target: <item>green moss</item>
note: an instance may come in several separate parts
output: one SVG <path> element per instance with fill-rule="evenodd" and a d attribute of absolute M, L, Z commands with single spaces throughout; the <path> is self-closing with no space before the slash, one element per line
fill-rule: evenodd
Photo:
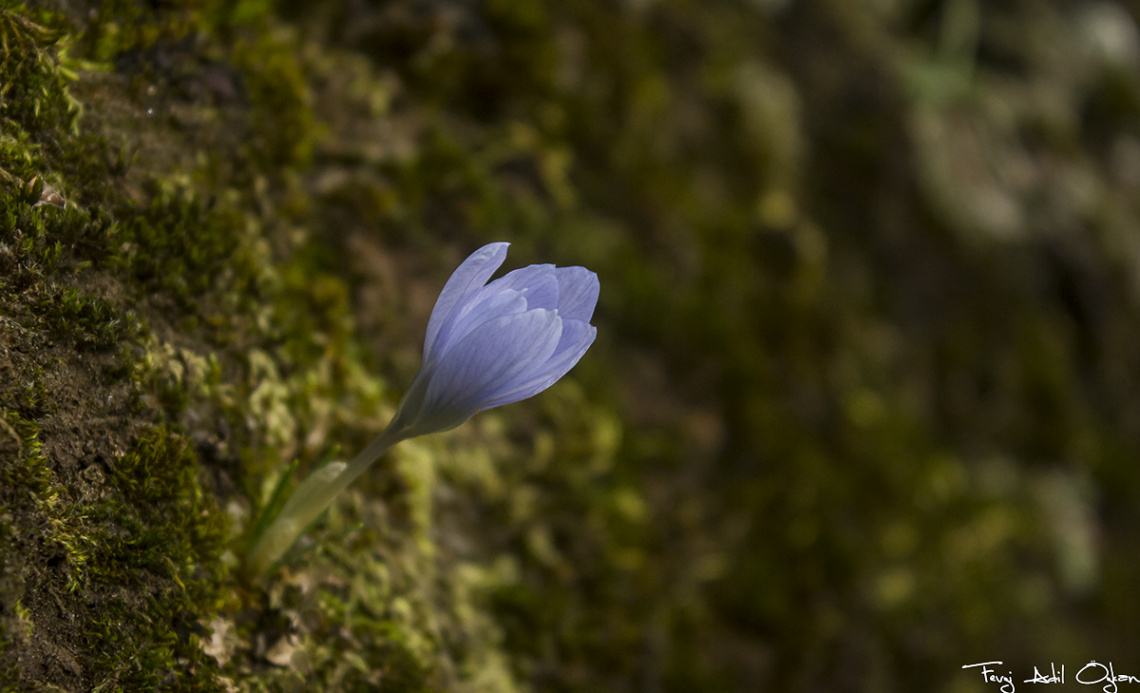
<path fill-rule="evenodd" d="M 9 681 L 31 683 L 14 658 L 35 659 L 39 641 L 53 642 L 70 648 L 79 671 L 86 671 L 99 685 L 125 690 L 182 690 L 185 681 L 212 691 L 215 668 L 198 647 L 199 620 L 213 611 L 222 597 L 218 587 L 225 571 L 218 558 L 228 536 L 228 520 L 201 490 L 196 460 L 182 437 L 160 427 L 148 432 L 113 466 L 114 494 L 100 500 L 82 500 L 60 485 L 44 455 L 39 429 L 13 412 L 7 412 L 3 421 L 4 434 L 18 440 L 16 454 L 0 470 L 6 490 L 2 528 L 17 545 L 26 546 L 32 532 L 39 535 L 33 555 L 55 557 L 42 563 L 16 563 L 8 552 L 0 576 L 4 582 L 8 616 L 0 624 L 5 644 L 3 659 Z M 19 606 L 22 598 L 38 603 L 46 597 L 71 617 L 73 626 L 58 632 L 44 613 Z M 67 581 L 50 580 L 57 562 Z M 168 674 L 175 668 L 183 672 L 177 685 Z"/>
<path fill-rule="evenodd" d="M 6 2 L 0 9 L 0 71 L 8 76 L 0 90 L 0 116 L 21 123 L 32 133 L 59 130 L 74 132 L 80 110 L 79 104 L 67 93 L 66 84 L 73 75 L 59 68 L 56 56 L 52 50 L 66 34 L 58 15 L 47 12 L 39 13 L 40 17 L 26 17 L 18 11 L 24 10 L 24 2 Z"/>
<path fill-rule="evenodd" d="M 233 63 L 242 70 L 246 78 L 245 86 L 250 103 L 250 130 L 253 135 L 247 145 L 254 157 L 256 167 L 261 173 L 276 177 L 292 169 L 306 168 L 312 161 L 313 150 L 321 129 L 313 115 L 309 79 L 297 54 L 306 49 L 292 32 L 282 27 L 238 40 L 233 49 Z"/>
<path fill-rule="evenodd" d="M 38 502 L 46 502 L 52 490 L 51 474 L 42 454 L 42 445 L 39 428 L 30 420 L 13 411 L 6 410 L 0 426 L 4 436 L 5 450 L 16 453 L 12 457 L 14 463 L 3 468 L 4 479 L 8 488 L 23 490 L 27 495 L 23 500 L 32 499 Z"/>
<path fill-rule="evenodd" d="M 37 299 L 42 302 L 40 310 L 48 322 L 50 330 L 58 335 L 64 335 L 73 340 L 79 349 L 102 351 L 113 349 L 124 341 L 134 337 L 137 326 L 132 316 L 121 311 L 118 305 L 108 300 L 82 295 L 80 290 L 72 288 L 53 287 L 40 293 Z"/>
<path fill-rule="evenodd" d="M 183 311 L 196 312 L 196 298 L 210 290 L 222 289 L 217 284 L 219 277 L 229 266 L 242 241 L 244 218 L 229 207 L 210 211 L 211 202 L 201 199 L 192 187 L 177 179 L 155 182 L 151 191 L 151 203 L 145 212 L 133 217 L 130 222 L 116 226 L 113 234 L 108 237 L 108 246 L 117 249 L 111 266 L 130 273 L 144 290 L 161 293 L 174 299 Z"/>
<path fill-rule="evenodd" d="M 5 489 L 0 515 L 0 538 L 6 547 L 25 541 L 19 516 L 48 499 L 51 489 L 51 474 L 43 458 L 38 427 L 12 410 L 0 409 L 0 452 L 7 463 L 0 465 L 0 488 Z M 20 680 L 20 667 L 14 653 L 33 636 L 34 630 L 30 629 L 26 606 L 21 601 L 24 579 L 18 557 L 9 551 L 0 551 L 0 604 L 4 605 L 0 624 L 0 676 L 6 683 Z"/>
<path fill-rule="evenodd" d="M 102 642 L 119 641 L 122 647 L 109 650 L 92 648 L 84 657 L 96 671 L 115 672 L 102 683 L 130 690 L 182 689 L 187 686 L 215 688 L 216 665 L 200 649 L 201 622 L 215 612 L 224 597 L 219 589 L 226 570 L 219 558 L 229 536 L 228 518 L 202 489 L 198 461 L 183 436 L 159 426 L 140 437 L 132 449 L 117 460 L 112 474 L 119 493 L 90 507 L 92 535 L 88 535 L 90 563 L 81 580 L 85 593 L 98 596 L 99 607 L 86 629 Z M 148 594 L 146 611 L 138 611 L 137 594 Z M 176 680 L 169 672 L 175 666 L 182 672 Z"/>

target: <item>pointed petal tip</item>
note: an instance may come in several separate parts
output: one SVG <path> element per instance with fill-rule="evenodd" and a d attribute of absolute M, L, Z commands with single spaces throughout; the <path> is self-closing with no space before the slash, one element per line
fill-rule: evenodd
<path fill-rule="evenodd" d="M 443 287 L 430 316 L 424 346 L 424 357 L 425 361 L 429 358 L 441 329 L 451 321 L 458 309 L 476 293 L 490 278 L 505 260 L 510 242 L 493 242 L 480 248 L 466 258 L 452 274 Z"/>

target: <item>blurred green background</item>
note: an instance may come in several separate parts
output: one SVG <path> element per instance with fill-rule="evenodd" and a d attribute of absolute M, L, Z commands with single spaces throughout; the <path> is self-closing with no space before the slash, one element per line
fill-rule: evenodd
<path fill-rule="evenodd" d="M 154 0 L 0 2 L 0 686 L 0 690 L 437 691 L 998 691 L 965 664 L 998 660 L 1017 682 L 1065 664 L 1069 691 L 1086 661 L 1113 662 L 1116 674 L 1140 676 L 1140 472 L 1140 4 L 1129 0 Z M 429 309 L 451 270 L 477 246 L 511 240 L 507 269 L 538 262 L 588 266 L 601 277 L 597 343 L 568 377 L 536 399 L 481 414 L 454 432 L 403 444 L 353 487 L 276 575 L 257 580 L 242 569 L 245 532 L 292 461 L 303 475 L 333 455 L 350 455 L 380 431 L 417 369 Z"/>

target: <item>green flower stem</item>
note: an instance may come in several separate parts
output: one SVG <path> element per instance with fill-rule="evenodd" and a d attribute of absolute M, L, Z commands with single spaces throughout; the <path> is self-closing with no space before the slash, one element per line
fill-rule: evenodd
<path fill-rule="evenodd" d="M 332 502 L 334 498 L 390 448 L 410 435 L 409 429 L 394 422 L 372 441 L 349 463 L 333 462 L 316 471 L 296 489 L 273 522 L 258 539 L 250 555 L 249 564 L 256 573 L 262 573 L 275 563 L 293 544 L 304 530 L 316 520 Z"/>

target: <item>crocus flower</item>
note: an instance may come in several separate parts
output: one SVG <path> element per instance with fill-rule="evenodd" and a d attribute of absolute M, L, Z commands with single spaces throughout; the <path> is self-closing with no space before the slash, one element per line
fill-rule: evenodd
<path fill-rule="evenodd" d="M 393 424 L 408 429 L 411 436 L 452 429 L 480 411 L 528 398 L 550 387 L 576 364 L 596 338 L 596 328 L 589 323 L 599 295 L 599 282 L 596 274 L 582 267 L 557 268 L 549 264 L 527 266 L 486 284 L 505 259 L 509 243 L 501 242 L 484 246 L 462 263 L 446 284 L 435 305 L 428 324 L 422 367 L 405 395 Z"/>
<path fill-rule="evenodd" d="M 525 399 L 546 390 L 576 364 L 596 338 L 596 328 L 589 323 L 599 295 L 599 282 L 596 274 L 582 267 L 559 268 L 548 264 L 527 266 L 487 283 L 506 258 L 508 242 L 489 243 L 466 259 L 448 280 L 434 306 L 427 330 L 421 367 L 388 427 L 349 463 L 334 462 L 317 471 L 298 487 L 270 526 L 257 538 L 249 559 L 254 571 L 262 571 L 278 560 L 308 525 L 315 521 L 341 491 L 393 445 L 407 438 L 453 429 L 479 411 Z"/>

